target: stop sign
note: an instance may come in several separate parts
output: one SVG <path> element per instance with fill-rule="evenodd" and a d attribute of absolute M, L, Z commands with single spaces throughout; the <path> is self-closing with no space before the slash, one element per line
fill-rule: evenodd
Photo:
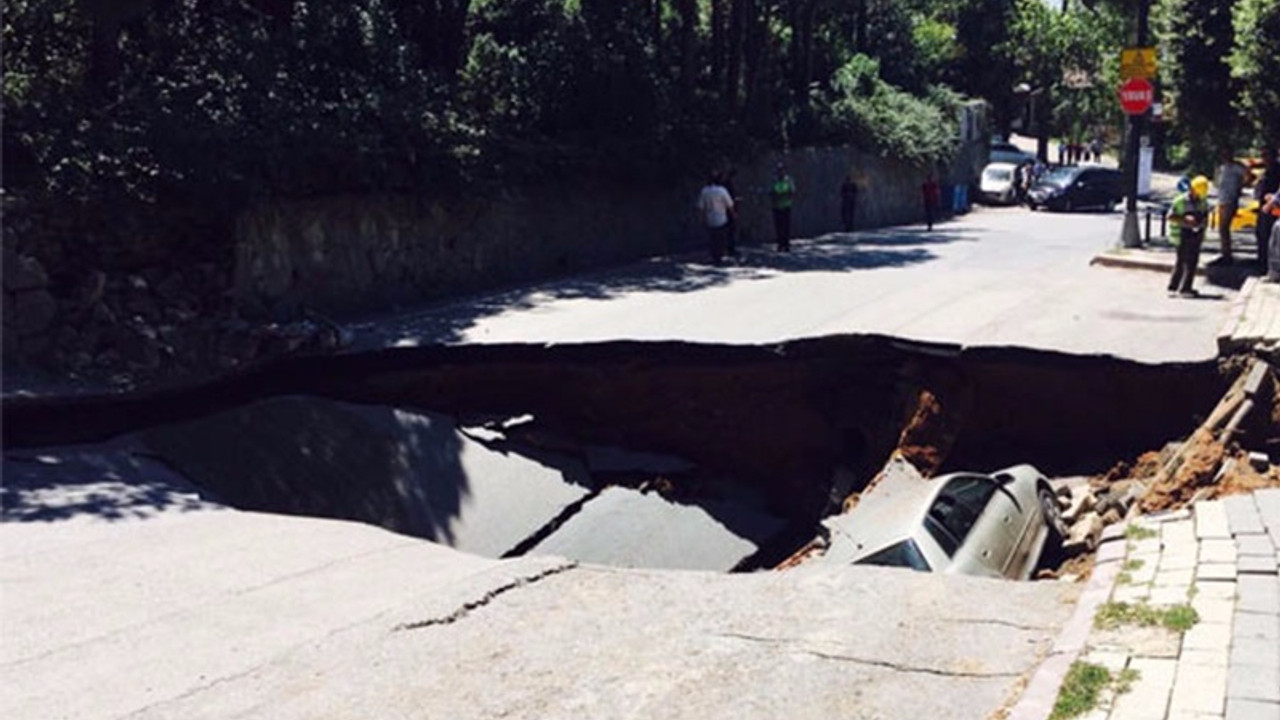
<path fill-rule="evenodd" d="M 1121 84 L 1118 92 L 1121 105 L 1125 113 L 1131 115 L 1138 115 L 1148 112 L 1154 100 L 1154 88 L 1147 79 L 1134 77 Z"/>

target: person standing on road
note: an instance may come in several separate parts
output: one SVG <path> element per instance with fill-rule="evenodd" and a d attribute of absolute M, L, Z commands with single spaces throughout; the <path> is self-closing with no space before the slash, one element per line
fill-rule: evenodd
<path fill-rule="evenodd" d="M 1269 237 L 1268 246 L 1268 264 L 1265 277 L 1266 281 L 1280 283 L 1280 222 L 1275 221 L 1276 216 L 1280 216 L 1280 191 L 1270 194 L 1269 199 L 1259 208 L 1259 220 L 1263 216 L 1270 216 L 1272 226 Z"/>
<path fill-rule="evenodd" d="M 1198 293 L 1192 287 L 1195 277 L 1208 212 L 1207 197 L 1210 182 L 1205 176 L 1198 176 L 1190 181 L 1188 190 L 1175 197 L 1168 212 L 1169 232 L 1171 241 L 1177 248 L 1176 260 L 1167 290 L 1171 295 L 1176 292 L 1182 297 L 1197 297 Z"/>
<path fill-rule="evenodd" d="M 779 162 L 776 169 L 776 177 L 769 190 L 773 217 L 774 221 L 776 249 L 780 252 L 790 252 L 790 217 L 796 191 L 794 182 L 786 170 L 785 163 Z"/>
<path fill-rule="evenodd" d="M 1238 209 L 1239 201 L 1247 171 L 1245 167 L 1234 159 L 1232 151 L 1228 149 L 1223 152 L 1222 164 L 1219 168 L 1215 182 L 1218 189 L 1217 215 L 1219 236 L 1221 245 L 1221 255 L 1225 263 L 1233 263 L 1231 225 Z"/>
<path fill-rule="evenodd" d="M 852 172 L 845 177 L 840 189 L 842 226 L 845 233 L 852 233 L 855 225 L 858 187 Z"/>
<path fill-rule="evenodd" d="M 736 219 L 738 211 L 737 207 L 739 199 L 735 189 L 736 170 L 731 168 L 724 173 L 723 180 L 723 185 L 732 200 L 732 206 L 729 215 L 728 229 L 726 233 L 726 240 L 727 254 L 733 258 L 738 258 L 738 225 Z"/>
<path fill-rule="evenodd" d="M 933 172 L 930 172 L 927 176 L 921 187 L 923 204 L 926 222 L 928 231 L 932 231 L 936 214 L 940 205 L 941 195 L 941 188 Z"/>
<path fill-rule="evenodd" d="M 1269 195 L 1273 195 L 1280 191 L 1280 164 L 1277 160 L 1277 151 L 1275 147 L 1266 147 L 1263 152 L 1263 158 L 1266 164 L 1266 168 L 1262 177 L 1255 187 L 1255 198 L 1261 203 L 1267 203 Z M 1258 246 L 1258 255 L 1260 267 L 1264 273 L 1268 272 L 1269 243 L 1271 232 L 1277 221 L 1275 214 L 1259 211 L 1255 229 Z"/>
<path fill-rule="evenodd" d="M 734 212 L 733 200 L 727 189 L 723 185 L 723 177 L 718 173 L 714 172 L 700 192 L 697 204 L 697 208 L 702 221 L 708 233 L 710 260 L 715 264 L 721 263 L 728 244 L 728 234 L 732 229 L 730 221 Z"/>

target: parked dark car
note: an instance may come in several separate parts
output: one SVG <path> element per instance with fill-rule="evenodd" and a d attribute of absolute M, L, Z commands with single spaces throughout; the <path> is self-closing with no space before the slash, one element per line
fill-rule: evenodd
<path fill-rule="evenodd" d="M 1125 197 L 1122 172 L 1114 169 L 1095 167 L 1066 166 L 1057 168 L 1044 175 L 1027 193 L 1027 203 L 1032 210 L 1043 207 L 1053 210 L 1069 211 L 1093 207 L 1112 210 Z"/>

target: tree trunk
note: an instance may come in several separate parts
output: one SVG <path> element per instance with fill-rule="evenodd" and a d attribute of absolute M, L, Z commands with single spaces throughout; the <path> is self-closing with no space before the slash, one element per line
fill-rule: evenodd
<path fill-rule="evenodd" d="M 698 4 L 697 0 L 675 0 L 677 12 L 680 19 L 679 42 L 681 58 L 679 86 L 679 91 L 682 104 L 686 104 L 692 99 L 696 72 L 696 37 Z"/>

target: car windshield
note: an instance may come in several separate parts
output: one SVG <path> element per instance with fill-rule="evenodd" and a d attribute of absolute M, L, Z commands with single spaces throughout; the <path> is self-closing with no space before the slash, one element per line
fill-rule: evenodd
<path fill-rule="evenodd" d="M 1012 176 L 1012 170 L 1009 168 L 989 168 L 983 172 L 984 179 L 996 182 L 1009 181 Z"/>
<path fill-rule="evenodd" d="M 859 561 L 858 564 L 902 567 L 906 567 L 921 571 L 930 571 L 929 565 L 914 540 L 908 539 L 889 546 Z"/>
<path fill-rule="evenodd" d="M 1076 168 L 1062 167 L 1053 170 L 1041 177 L 1040 183 L 1062 187 L 1067 185 L 1073 180 L 1077 173 Z"/>

